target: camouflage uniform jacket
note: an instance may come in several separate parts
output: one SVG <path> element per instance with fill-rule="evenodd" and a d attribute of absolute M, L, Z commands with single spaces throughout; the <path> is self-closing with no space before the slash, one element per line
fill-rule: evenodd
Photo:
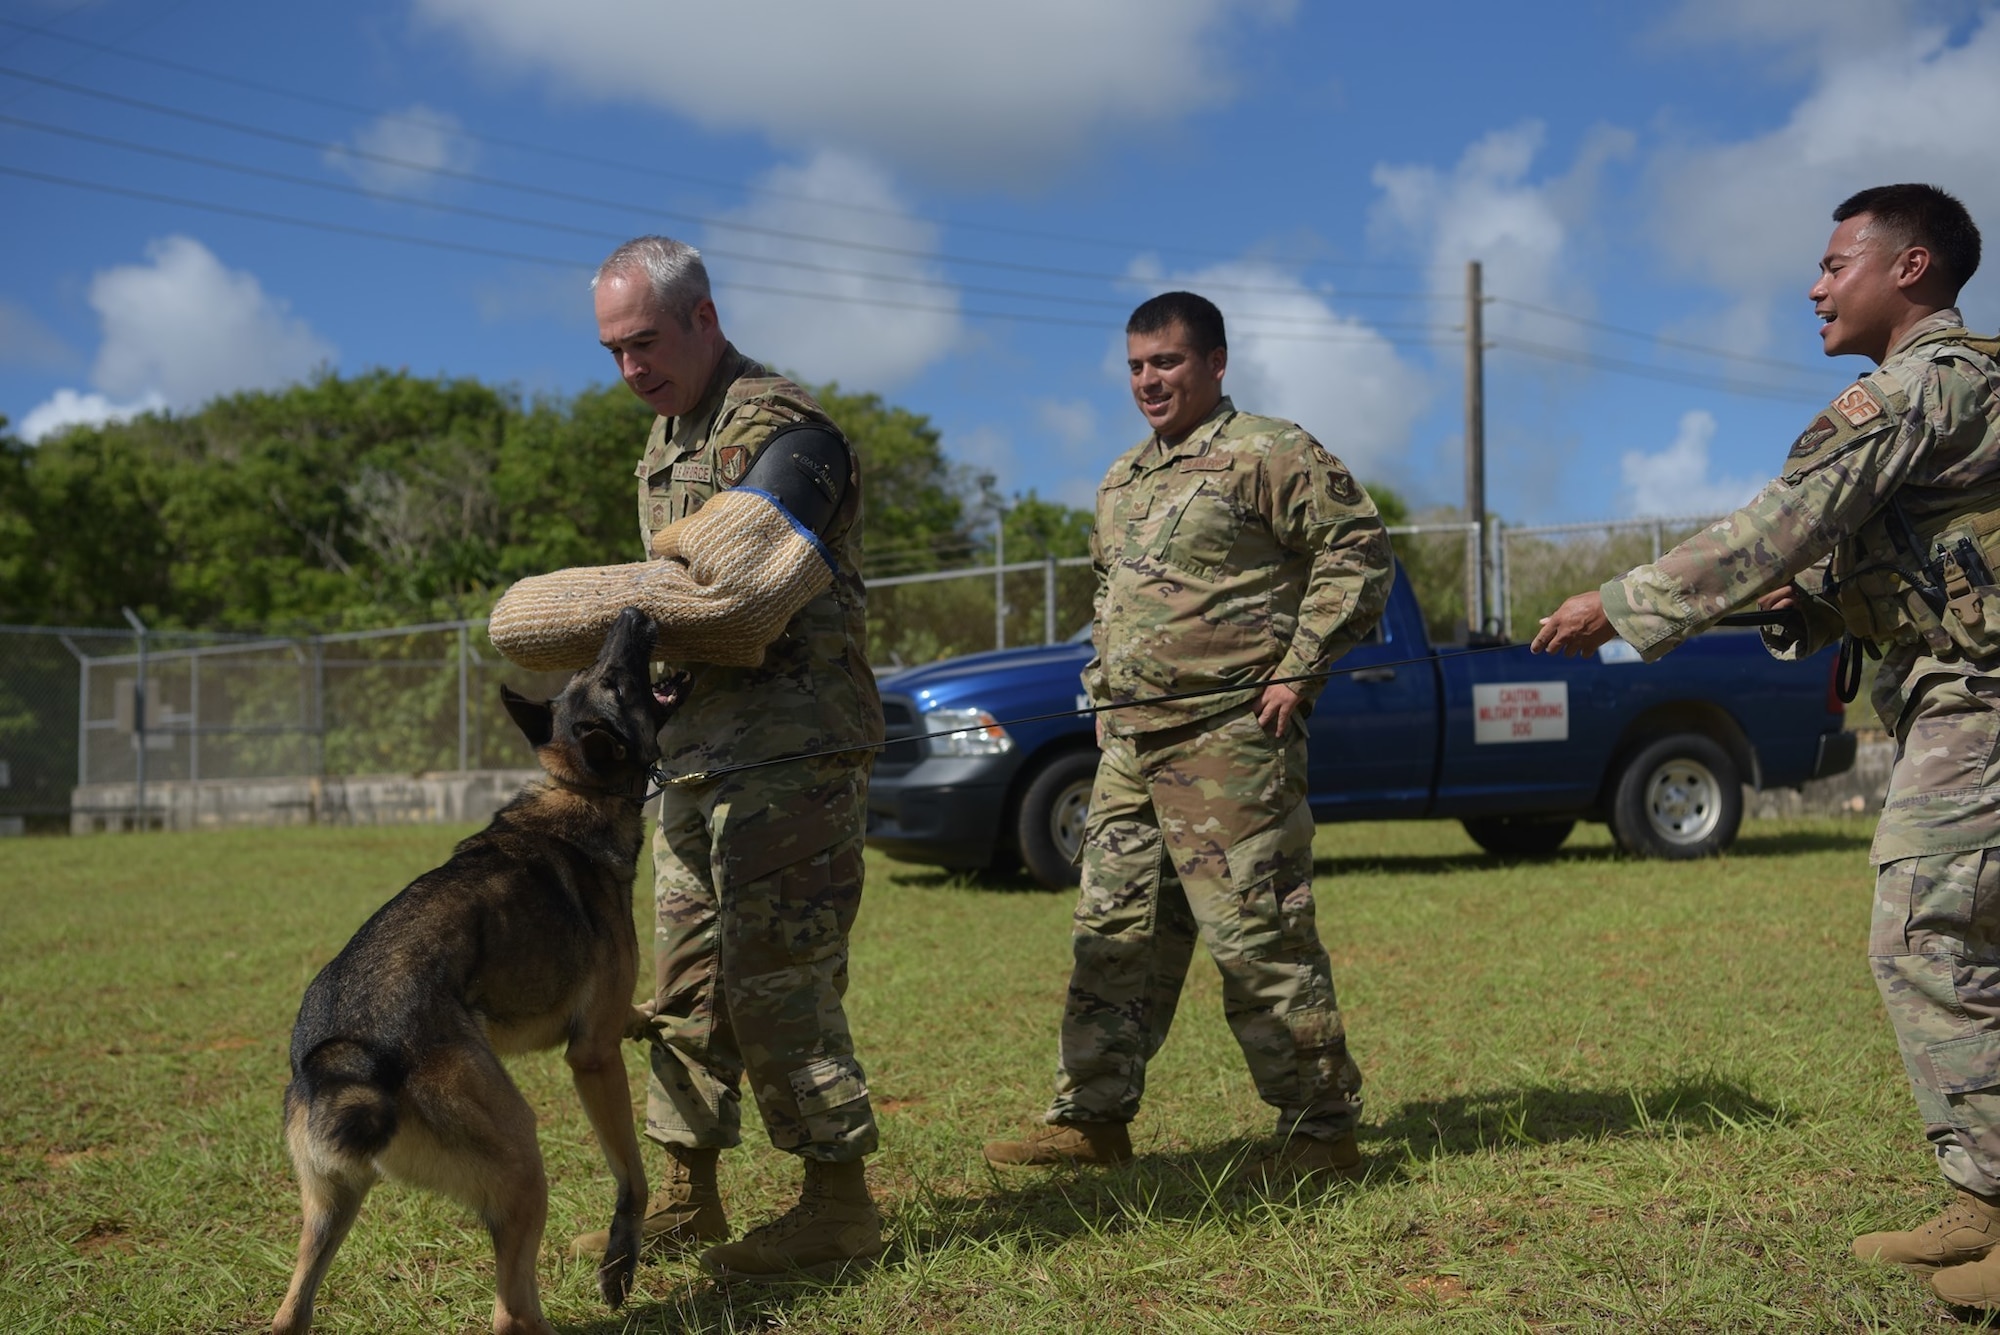
<path fill-rule="evenodd" d="M 1847 597 L 1835 603 L 1841 583 L 1858 573 L 1854 552 L 1885 547 L 1890 528 L 1923 534 L 1963 520 L 1985 533 L 2000 526 L 2000 365 L 1968 345 L 1959 311 L 1945 308 L 1919 322 L 1876 369 L 1841 393 L 1793 444 L 1784 472 L 1746 505 L 1650 564 L 1602 585 L 1605 612 L 1619 634 L 1651 662 L 1730 611 L 1796 579 L 1810 596 L 1804 636 L 1766 638 L 1780 658 L 1803 657 L 1847 630 L 1876 643 L 1885 653 L 1872 700 L 1878 716 L 1894 732 L 1927 677 L 1994 675 L 1993 658 L 1977 663 L 1934 631 L 1929 640 L 1913 625 L 1885 634 L 1888 608 Z M 1986 847 L 2000 840 L 2000 792 L 1953 796 L 1971 807 L 1948 814 L 1936 802 L 1923 830 L 1905 829 L 1886 815 L 1875 860 Z"/>
<path fill-rule="evenodd" d="M 1254 698 L 1260 681 L 1323 671 L 1372 629 L 1383 609 L 1394 570 L 1390 543 L 1371 500 L 1342 464 L 1303 429 L 1286 421 L 1238 413 L 1226 396 L 1210 416 L 1172 447 L 1151 436 L 1113 462 L 1099 489 L 1091 550 L 1097 584 L 1093 620 L 1094 657 L 1082 675 L 1093 704 L 1139 701 L 1210 688 L 1242 687 L 1201 698 L 1112 710 L 1101 716 L 1109 733 L 1127 736 L 1163 730 L 1226 712 Z M 1309 704 L 1324 683 L 1306 681 L 1295 687 Z"/>
<path fill-rule="evenodd" d="M 866 652 L 865 594 L 859 564 L 862 518 L 859 460 L 853 451 L 847 490 L 822 539 L 837 568 L 832 587 L 797 613 L 755 669 L 693 664 L 694 687 L 661 736 L 663 758 L 675 770 L 699 769 L 796 752 L 879 741 L 883 735 L 880 701 Z M 831 420 L 806 390 L 746 357 L 728 345 L 700 404 L 681 417 L 656 419 L 637 469 L 640 529 L 649 557 L 658 531 L 691 514 L 718 491 L 740 482 L 769 438 L 783 426 L 809 421 L 832 426 Z"/>

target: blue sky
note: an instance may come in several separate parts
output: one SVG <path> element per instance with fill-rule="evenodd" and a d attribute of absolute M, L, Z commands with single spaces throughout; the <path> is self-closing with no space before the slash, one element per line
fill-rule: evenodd
<path fill-rule="evenodd" d="M 0 18 L 0 410 L 28 435 L 143 407 L 190 410 L 215 394 L 385 365 L 561 393 L 610 378 L 583 288 L 590 269 L 620 238 L 665 230 L 707 251 L 725 327 L 744 350 L 810 379 L 876 391 L 935 420 L 952 457 L 1016 490 L 1086 505 L 1105 464 L 1143 432 L 1122 380 L 1123 314 L 1165 284 L 1206 291 L 1231 319 L 1230 387 L 1240 407 L 1298 419 L 1359 472 L 1425 506 L 1462 500 L 1464 262 L 1486 266 L 1489 505 L 1512 523 L 1725 509 L 1771 473 L 1804 420 L 1866 367 L 1821 358 L 1806 290 L 1839 198 L 1885 180 L 1928 179 L 1961 195 L 2000 247 L 2000 20 L 1995 5 L 1884 0 L 1686 0 L 1679 4 L 1341 6 L 1277 0 L 1017 0 L 1001 7 L 920 0 L 772 0 L 741 7 L 638 0 L 375 0 L 309 7 L 217 0 L 10 0 Z M 2000 325 L 2000 257 L 1963 302 L 1975 328 Z"/>

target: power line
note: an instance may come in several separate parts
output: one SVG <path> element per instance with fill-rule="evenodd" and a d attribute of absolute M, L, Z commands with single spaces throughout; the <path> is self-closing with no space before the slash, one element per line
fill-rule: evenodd
<path fill-rule="evenodd" d="M 1133 283 L 1132 276 L 926 251 L 798 232 L 665 209 L 655 209 L 353 148 L 116 94 L 1 66 L 0 75 L 185 121 L 426 175 L 614 211 L 671 217 L 708 227 L 915 259 L 1122 285 Z M 346 185 L 0 114 L 1 123 L 307 188 L 396 202 L 436 212 L 599 239 L 623 239 L 618 233 Z M 259 221 L 526 263 L 578 269 L 590 267 L 579 261 L 280 214 L 1 166 L 0 173 L 69 188 L 106 193 Z M 1443 332 L 1458 327 L 1433 321 L 1374 322 L 1350 328 L 1337 317 L 1268 314 L 1237 320 L 1244 334 L 1304 342 L 1426 344 L 1437 340 L 1393 338 L 1376 330 Z M 710 249 L 716 258 L 893 284 L 1034 302 L 1123 310 L 1123 301 L 955 283 L 946 279 L 849 269 L 775 256 Z M 1696 372 L 1685 372 L 1543 344 L 1504 338 L 1495 347 L 1607 371 L 1763 398 L 1804 402 L 1798 393 Z M 724 280 L 723 289 L 972 318 L 1101 329 L 1102 322 L 1035 313 L 981 310 Z M 1714 349 L 1504 297 L 1495 300 L 1543 316 L 1718 359 L 1772 367 L 1794 375 L 1812 372 L 1802 364 Z M 1417 292 L 1336 292 L 1331 297 L 1403 300 L 1455 299 L 1455 295 Z M 1320 296 L 1300 287 L 1217 283 L 1214 290 Z M 1270 324 L 1344 329 L 1361 337 L 1302 334 L 1268 328 Z M 270 87 L 185 66 L 191 72 L 275 93 Z M 560 156 L 559 151 L 510 141 L 490 141 Z M 367 112 L 366 108 L 298 95 L 302 99 Z M 125 54 L 97 43 L 81 43 L 114 54 Z"/>
<path fill-rule="evenodd" d="M 892 208 L 836 200 L 768 187 L 638 165 L 630 162 L 460 128 L 450 132 L 463 139 L 571 163 L 621 171 L 642 176 L 899 219 L 913 216 Z M 0 24 L 130 61 L 308 105 L 382 119 L 411 121 L 407 114 L 305 92 L 157 56 L 141 54 L 11 19 L 0 18 Z M 1237 258 L 1224 252 L 951 218 L 929 220 L 955 229 L 1132 251 L 1152 251 L 1225 259 Z M 1310 262 L 1328 268 L 1422 270 L 1425 266 L 1407 263 L 1323 260 Z"/>
<path fill-rule="evenodd" d="M 1682 371 L 1549 345 L 1502 338 L 1491 341 L 1490 346 L 1498 350 L 1513 351 L 1548 360 L 1567 362 L 1609 372 L 1714 390 L 1734 395 L 1797 403 L 1824 402 L 1820 396 L 1690 371 Z"/>
<path fill-rule="evenodd" d="M 589 271 L 595 266 L 587 262 L 305 218 L 68 177 L 0 164 L 0 174 L 69 188 L 148 201 L 241 218 L 375 240 L 381 240 L 552 267 Z M 802 299 L 984 319 L 1104 330 L 1106 322 L 1032 313 L 984 310 L 788 288 L 736 281 L 717 281 L 717 288 Z M 1368 333 L 1360 337 L 1339 337 L 1253 328 L 1245 332 L 1286 341 L 1337 344 L 1368 344 L 1380 341 L 1396 344 L 1427 343 Z"/>
<path fill-rule="evenodd" d="M 1821 368 L 1795 362 L 1717 348 L 1611 324 L 1590 318 L 1501 296 L 1494 296 L 1493 301 L 1546 317 L 1713 358 L 1766 366 L 1799 374 L 1818 375 Z"/>
<path fill-rule="evenodd" d="M 393 191 L 384 191 L 211 157 L 0 113 L 0 124 L 265 180 L 374 201 L 399 203 L 428 211 L 614 242 L 626 240 L 626 234 L 422 198 Z M 1130 302 L 956 282 L 947 278 L 846 268 L 781 257 L 710 248 L 703 251 L 708 257 L 882 283 L 1125 312 Z M 1435 331 L 1450 331 L 1456 327 L 1436 322 L 1374 320 L 1369 328 Z M 1338 322 L 1330 317 L 1265 313 L 1255 319 L 1284 324 L 1323 325 Z"/>
<path fill-rule="evenodd" d="M 1134 282 L 1132 275 L 1073 269 L 845 239 L 676 210 L 641 205 L 406 159 L 173 107 L 1 66 L 0 75 L 119 105 L 274 142 L 465 183 L 521 193 L 564 203 L 653 218 L 667 218 L 725 231 L 737 231 L 807 244 L 1014 272 L 1125 285 Z M 1290 295 L 1302 292 L 1295 286 L 1210 283 L 1214 290 Z M 1368 293 L 1370 299 L 1419 300 L 1444 299 L 1431 293 Z M 1337 294 L 1358 298 L 1362 294 Z"/>

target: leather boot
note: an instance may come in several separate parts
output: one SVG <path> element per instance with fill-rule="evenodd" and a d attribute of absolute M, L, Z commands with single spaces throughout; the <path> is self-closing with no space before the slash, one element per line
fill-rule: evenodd
<path fill-rule="evenodd" d="M 1127 1164 L 1134 1158 L 1126 1122 L 1064 1121 L 1042 1126 L 1019 1140 L 1000 1140 L 987 1143 L 982 1152 L 987 1163 L 1002 1167 L 1078 1165 L 1109 1166 Z"/>
<path fill-rule="evenodd" d="M 1357 1178 L 1363 1173 L 1363 1162 L 1355 1136 L 1349 1135 L 1330 1140 L 1295 1134 L 1244 1166 L 1240 1179 L 1247 1185 L 1264 1190 L 1282 1189 L 1300 1181 L 1336 1178 Z"/>
<path fill-rule="evenodd" d="M 641 1257 L 680 1252 L 727 1238 L 729 1231 L 716 1180 L 719 1150 L 667 1146 L 665 1176 L 651 1196 L 642 1226 Z M 569 1245 L 571 1255 L 581 1258 L 601 1258 L 608 1246 L 608 1229 L 578 1235 Z"/>
<path fill-rule="evenodd" d="M 862 1161 L 833 1164 L 807 1159 L 800 1201 L 780 1217 L 748 1231 L 740 1240 L 707 1249 L 700 1258 L 702 1264 L 721 1279 L 758 1281 L 836 1277 L 849 1266 L 869 1262 L 885 1251 L 879 1214 L 867 1187 Z"/>
<path fill-rule="evenodd" d="M 1932 1288 L 1939 1298 L 1954 1306 L 1990 1309 L 2000 1308 L 2000 1252 L 1991 1252 L 1979 1260 L 1938 1270 L 1932 1276 Z"/>
<path fill-rule="evenodd" d="M 1960 1188 L 1953 1203 L 1938 1216 L 1912 1230 L 1869 1233 L 1855 1239 L 1851 1247 L 1857 1259 L 1923 1267 L 1952 1267 L 1979 1260 L 2000 1245 L 2000 1206 Z"/>

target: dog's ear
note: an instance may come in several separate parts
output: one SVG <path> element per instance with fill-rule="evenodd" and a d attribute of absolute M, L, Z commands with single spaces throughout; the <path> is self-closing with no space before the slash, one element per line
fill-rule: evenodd
<path fill-rule="evenodd" d="M 625 743 L 612 732 L 599 728 L 590 728 L 582 733 L 579 743 L 586 764 L 593 772 L 605 773 L 627 758 L 629 750 Z"/>
<path fill-rule="evenodd" d="M 535 701 L 523 696 L 502 684 L 500 690 L 503 704 L 510 716 L 534 748 L 539 749 L 551 740 L 553 733 L 552 701 Z"/>

